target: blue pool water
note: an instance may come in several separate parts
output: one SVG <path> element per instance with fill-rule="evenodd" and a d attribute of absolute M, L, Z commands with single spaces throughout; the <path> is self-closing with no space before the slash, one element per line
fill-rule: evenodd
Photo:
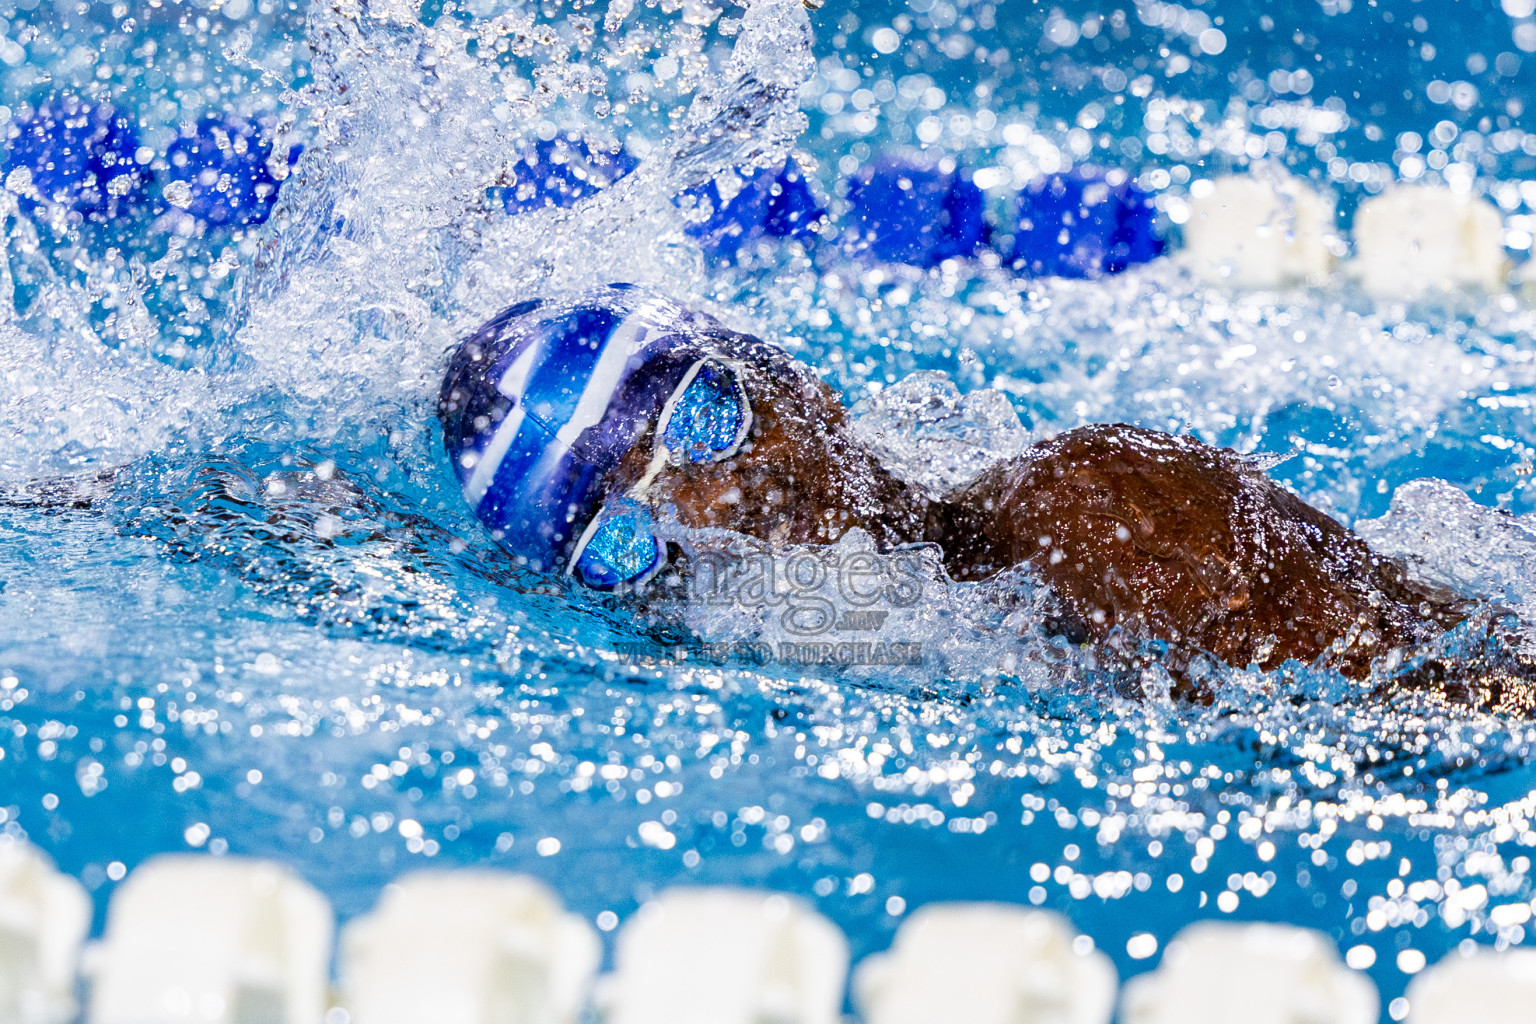
<path fill-rule="evenodd" d="M 513 299 L 619 279 L 647 283 L 789 348 L 856 402 L 925 369 L 1004 394 L 1036 435 L 1088 422 L 1126 420 L 1278 457 L 1271 474 L 1349 523 L 1380 519 L 1403 484 L 1430 477 L 1518 515 L 1532 513 L 1536 314 L 1511 295 L 1377 303 L 1342 279 L 1328 289 L 1241 293 L 1201 284 L 1166 260 L 1097 280 L 1024 279 L 987 254 L 925 271 L 846 253 L 837 233 L 848 178 L 892 148 L 924 145 L 972 170 L 996 226 L 1031 178 L 1082 162 L 1120 168 L 1153 195 L 1174 244 L 1191 182 L 1275 160 L 1336 194 L 1342 215 L 1393 179 L 1448 181 L 1491 197 L 1505 213 L 1512 259 L 1526 259 L 1535 229 L 1536 20 L 1524 2 L 1221 4 L 826 3 L 539 4 L 275 3 L 72 4 L 14 0 L 0 7 L 0 99 L 18 122 L 49 94 L 72 90 L 132 113 L 146 198 L 109 221 L 7 209 L 7 300 L 0 304 L 0 482 L 0 828 L 38 843 L 94 893 L 99 915 L 123 873 L 153 854 L 188 848 L 271 857 L 295 867 L 350 917 L 370 907 L 384 881 L 417 866 L 487 864 L 539 875 L 589 921 L 678 883 L 748 884 L 803 894 L 847 931 L 857 956 L 884 948 L 905 913 L 936 899 L 997 899 L 1060 909 L 1130 976 L 1157 964 L 1126 952 L 1134 933 L 1159 940 L 1202 918 L 1290 921 L 1372 950 L 1385 1019 L 1408 981 L 1397 954 L 1526 942 L 1532 886 L 1532 725 L 1380 700 L 1327 672 L 1217 673 L 1208 709 L 1159 702 L 1155 662 L 1128 692 L 1124 671 L 987 616 L 976 593 L 945 592 L 954 614 L 913 618 L 895 640 L 920 646 L 919 665 L 846 667 L 711 660 L 699 642 L 743 638 L 732 623 L 653 616 L 509 565 L 464 507 L 432 417 L 438 379 L 453 341 Z M 835 216 L 822 236 L 766 235 L 707 258 L 690 227 L 709 216 L 689 202 L 744 165 L 779 167 L 791 151 Z M 256 125 L 281 193 L 268 219 L 206 216 L 168 186 L 179 133 L 234 116 Z M 578 129 L 639 166 L 581 204 L 509 216 L 507 170 L 532 143 Z M 1424 559 L 1518 610 L 1535 578 L 1530 545 L 1490 553 L 1474 534 L 1446 528 L 1417 543 Z M 1382 532 L 1423 510 L 1405 491 Z"/>

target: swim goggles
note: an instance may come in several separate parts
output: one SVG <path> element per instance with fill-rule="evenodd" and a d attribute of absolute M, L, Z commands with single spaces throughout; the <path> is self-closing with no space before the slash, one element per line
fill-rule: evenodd
<path fill-rule="evenodd" d="M 665 564 L 665 546 L 656 535 L 655 522 L 648 508 L 636 499 L 662 464 L 708 463 L 722 461 L 737 453 L 750 431 L 752 416 L 750 402 L 735 370 L 725 361 L 707 357 L 694 365 L 668 401 L 658 423 L 651 471 L 627 496 L 605 505 L 575 545 L 569 574 L 594 589 L 613 589 L 625 584 L 639 584 L 655 575 Z"/>

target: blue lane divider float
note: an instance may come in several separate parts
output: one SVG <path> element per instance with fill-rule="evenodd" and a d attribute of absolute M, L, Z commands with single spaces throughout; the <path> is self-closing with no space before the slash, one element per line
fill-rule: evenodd
<path fill-rule="evenodd" d="M 722 201 L 717 184 L 713 181 L 699 188 L 686 190 L 679 203 L 707 204 L 711 212 L 707 218 L 686 228 L 688 232 L 712 258 L 733 259 L 743 245 L 764 237 L 805 239 L 813 235 L 827 216 L 825 204 L 818 198 L 809 178 L 792 157 L 778 170 L 758 169 L 730 199 Z"/>
<path fill-rule="evenodd" d="M 1027 275 L 1090 278 L 1123 272 L 1133 265 L 1149 262 L 1165 252 L 1165 241 L 1155 232 L 1156 211 L 1152 196 L 1134 185 L 1123 171 L 1079 167 L 1069 172 L 1046 175 L 1022 189 L 1018 199 L 1011 259 L 1014 267 Z"/>
<path fill-rule="evenodd" d="M 30 115 L 13 123 L 6 134 L 3 164 L 7 188 L 17 195 L 27 213 L 61 207 L 95 220 L 114 220 L 150 202 L 149 169 L 140 162 L 140 139 L 130 116 L 118 108 L 65 94 L 49 97 Z M 160 196 L 198 220 L 215 226 L 253 226 L 265 222 L 281 188 L 282 168 L 271 163 L 272 145 L 256 123 L 234 117 L 202 119 L 167 145 Z M 297 146 L 288 155 L 286 166 L 291 167 L 300 153 Z"/>
<path fill-rule="evenodd" d="M 791 158 L 779 170 L 759 169 L 728 199 L 722 200 L 718 184 L 713 181 L 680 194 L 678 205 L 691 208 L 703 205 L 709 210 L 707 217 L 685 229 L 713 259 L 734 259 L 744 244 L 763 237 L 804 238 L 814 233 L 828 213 L 802 169 Z M 624 148 L 614 151 L 594 148 L 576 134 L 533 142 L 513 166 L 515 183 L 500 191 L 506 212 L 516 214 L 551 208 L 568 208 L 610 186 L 637 168 L 638 160 Z"/>
<path fill-rule="evenodd" d="M 515 214 L 554 207 L 566 208 L 608 187 L 635 169 L 639 161 L 625 150 L 610 151 L 590 146 L 578 136 L 568 135 L 532 142 L 513 166 L 515 180 L 512 185 L 501 190 L 506 212 Z"/>
<path fill-rule="evenodd" d="M 137 133 L 128 115 L 108 104 L 90 102 L 71 95 L 57 95 L 41 103 L 31 116 L 14 121 L 7 132 L 4 162 L 6 187 L 16 194 L 30 213 L 40 206 L 61 206 L 89 218 L 110 218 L 142 198 L 146 173 L 135 157 L 139 147 Z"/>
<path fill-rule="evenodd" d="M 989 229 L 984 216 L 984 196 L 965 169 L 948 160 L 927 164 L 896 157 L 884 157 L 849 181 L 847 195 L 849 206 L 844 245 L 851 251 L 867 251 L 878 259 L 929 268 L 951 259 L 974 256 L 988 240 Z"/>
<path fill-rule="evenodd" d="M 213 225 L 252 226 L 266 222 L 282 182 L 273 172 L 271 140 L 265 139 L 259 125 L 246 120 L 203 118 L 191 131 L 182 134 L 167 147 L 168 181 L 163 193 L 168 201 L 199 220 Z M 299 155 L 298 147 L 289 152 L 287 166 L 291 167 Z"/>
<path fill-rule="evenodd" d="M 1117 273 L 1163 254 L 1166 245 L 1156 231 L 1153 197 L 1135 186 L 1123 171 L 1083 168 L 1043 177 L 1019 195 L 1010 258 L 1015 268 L 1031 276 L 1093 277 Z M 932 161 L 888 154 L 865 168 L 847 183 L 848 208 L 840 242 L 849 253 L 866 253 L 880 260 L 932 268 L 949 259 L 974 257 L 992 241 L 983 194 L 967 169 L 948 158 Z M 712 260 L 734 260 L 745 244 L 765 237 L 806 239 L 817 233 L 829 213 L 805 171 L 791 158 L 779 169 L 758 169 L 726 200 L 715 180 L 681 193 L 676 201 L 683 209 L 703 207 L 708 213 L 685 230 Z M 623 149 L 613 152 L 592 148 L 577 135 L 535 142 L 514 166 L 516 184 L 503 190 L 505 209 L 513 214 L 552 207 L 569 207 L 607 187 L 636 168 L 638 161 Z"/>

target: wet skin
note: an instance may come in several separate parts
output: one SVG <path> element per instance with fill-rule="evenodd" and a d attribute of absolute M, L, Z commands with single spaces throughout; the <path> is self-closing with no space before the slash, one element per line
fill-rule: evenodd
<path fill-rule="evenodd" d="M 1378 557 L 1348 529 L 1280 487 L 1240 455 L 1190 439 L 1124 425 L 1088 425 L 1040 443 L 938 502 L 895 480 L 846 429 L 846 415 L 836 396 L 805 367 L 776 349 L 740 336 L 724 353 L 737 367 L 752 405 L 753 425 L 747 442 L 734 457 L 719 463 L 668 465 L 641 487 L 641 498 L 659 508 L 671 505 L 684 526 L 726 528 L 775 543 L 829 543 L 854 526 L 867 530 L 882 548 L 923 541 L 939 544 L 952 577 L 976 581 L 1024 563 L 1048 586 L 1055 607 L 1049 628 L 1079 641 L 1108 639 L 1112 634 L 1170 643 L 1176 661 L 1203 650 L 1232 665 L 1274 668 L 1291 659 L 1325 663 L 1356 679 L 1392 649 L 1429 640 L 1462 617 L 1446 596 L 1413 587 L 1397 563 Z M 653 449 L 644 439 L 617 470 L 616 489 L 628 490 L 644 479 Z M 1422 688 L 1445 690 L 1445 680 L 1429 671 Z"/>
<path fill-rule="evenodd" d="M 1441 630 L 1439 603 L 1409 587 L 1398 564 L 1378 557 L 1349 530 L 1285 490 L 1235 453 L 1189 439 L 1118 424 L 1079 428 L 1034 446 L 1020 457 L 990 471 L 944 505 L 941 530 L 948 568 L 958 578 L 977 579 L 1026 561 L 1050 588 L 1059 608 L 1057 627 L 1070 635 L 1102 639 L 1117 626 L 1134 635 L 1198 647 L 1233 665 L 1273 668 L 1292 658 L 1310 662 L 1327 651 L 1331 664 L 1352 677 L 1367 674 L 1371 660 L 1393 648 L 1428 639 Z"/>
<path fill-rule="evenodd" d="M 645 499 L 657 507 L 673 505 L 682 524 L 694 528 L 724 528 L 778 544 L 823 544 L 833 542 L 851 527 L 863 528 L 884 550 L 922 537 L 928 503 L 888 473 L 870 451 L 849 435 L 842 403 L 827 385 L 791 356 L 749 337 L 737 335 L 721 343 L 718 353 L 731 361 L 750 400 L 753 418 L 750 434 L 737 453 L 724 461 L 667 465 L 644 490 Z M 633 447 L 616 471 L 610 493 L 629 493 L 645 476 L 653 458 L 650 434 Z"/>

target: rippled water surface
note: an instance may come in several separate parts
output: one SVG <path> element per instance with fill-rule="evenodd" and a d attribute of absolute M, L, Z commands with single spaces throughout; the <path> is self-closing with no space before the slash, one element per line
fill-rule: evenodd
<path fill-rule="evenodd" d="M 152 167 L 184 123 L 233 111 L 298 156 L 269 223 L 249 229 L 202 225 L 159 199 L 108 223 L 44 217 L 6 193 L 6 293 L 0 305 L 0 491 L 0 823 L 44 847 L 104 903 L 125 871 L 154 853 L 191 847 L 279 858 L 322 887 L 345 916 L 367 909 L 387 879 L 427 863 L 492 864 L 540 875 L 589 920 L 679 882 L 763 885 L 806 895 L 850 933 L 856 955 L 882 948 L 906 911 L 937 899 L 997 898 L 1061 909 L 1130 975 L 1129 938 L 1210 917 L 1291 921 L 1371 949 L 1385 1008 L 1407 982 L 1398 953 L 1525 942 L 1530 922 L 1534 727 L 1421 702 L 1385 701 L 1366 683 L 1297 665 L 1269 675 L 1211 667 L 1212 707 L 1173 705 L 1155 657 L 1128 668 L 1042 638 L 1029 615 L 1004 619 L 979 592 L 951 586 L 885 639 L 921 647 L 917 665 L 841 667 L 714 657 L 704 642 L 763 639 L 705 611 L 665 617 L 602 601 L 508 563 L 465 509 L 435 433 L 434 392 L 453 341 L 513 299 L 622 279 L 656 286 L 811 361 L 850 402 L 871 401 L 914 371 L 943 371 L 966 393 L 997 388 L 1034 437 L 1102 420 L 1179 430 L 1265 457 L 1273 475 L 1438 582 L 1485 601 L 1519 640 L 1536 571 L 1534 311 L 1511 295 L 1377 303 L 1340 275 L 1323 288 L 1243 293 L 1199 283 L 1171 259 L 1098 281 L 1023 280 L 988 257 L 925 271 L 873 263 L 838 246 L 839 180 L 890 147 L 927 145 L 971 166 L 1000 217 L 1014 187 L 1074 162 L 1123 166 L 1153 192 L 1175 237 L 1192 183 L 1233 169 L 1282 163 L 1335 194 L 1342 214 L 1393 179 L 1442 181 L 1492 197 L 1506 216 L 1511 257 L 1526 258 L 1536 226 L 1536 137 L 1523 129 L 1536 78 L 1536 24 L 1527 3 L 1201 4 L 835 3 L 811 12 L 788 0 L 427 5 L 398 2 L 79 4 L 13 0 L 1 7 L 0 95 L 15 119 L 56 89 L 107 98 L 133 113 Z M 674 198 L 793 153 L 831 201 L 834 225 L 819 240 L 749 243 L 734 263 L 706 258 L 685 228 L 709 214 Z M 576 207 L 508 216 L 499 195 L 520 145 L 574 131 L 640 158 L 638 170 Z M 1474 623 L 1440 642 L 1451 658 L 1484 657 Z"/>

